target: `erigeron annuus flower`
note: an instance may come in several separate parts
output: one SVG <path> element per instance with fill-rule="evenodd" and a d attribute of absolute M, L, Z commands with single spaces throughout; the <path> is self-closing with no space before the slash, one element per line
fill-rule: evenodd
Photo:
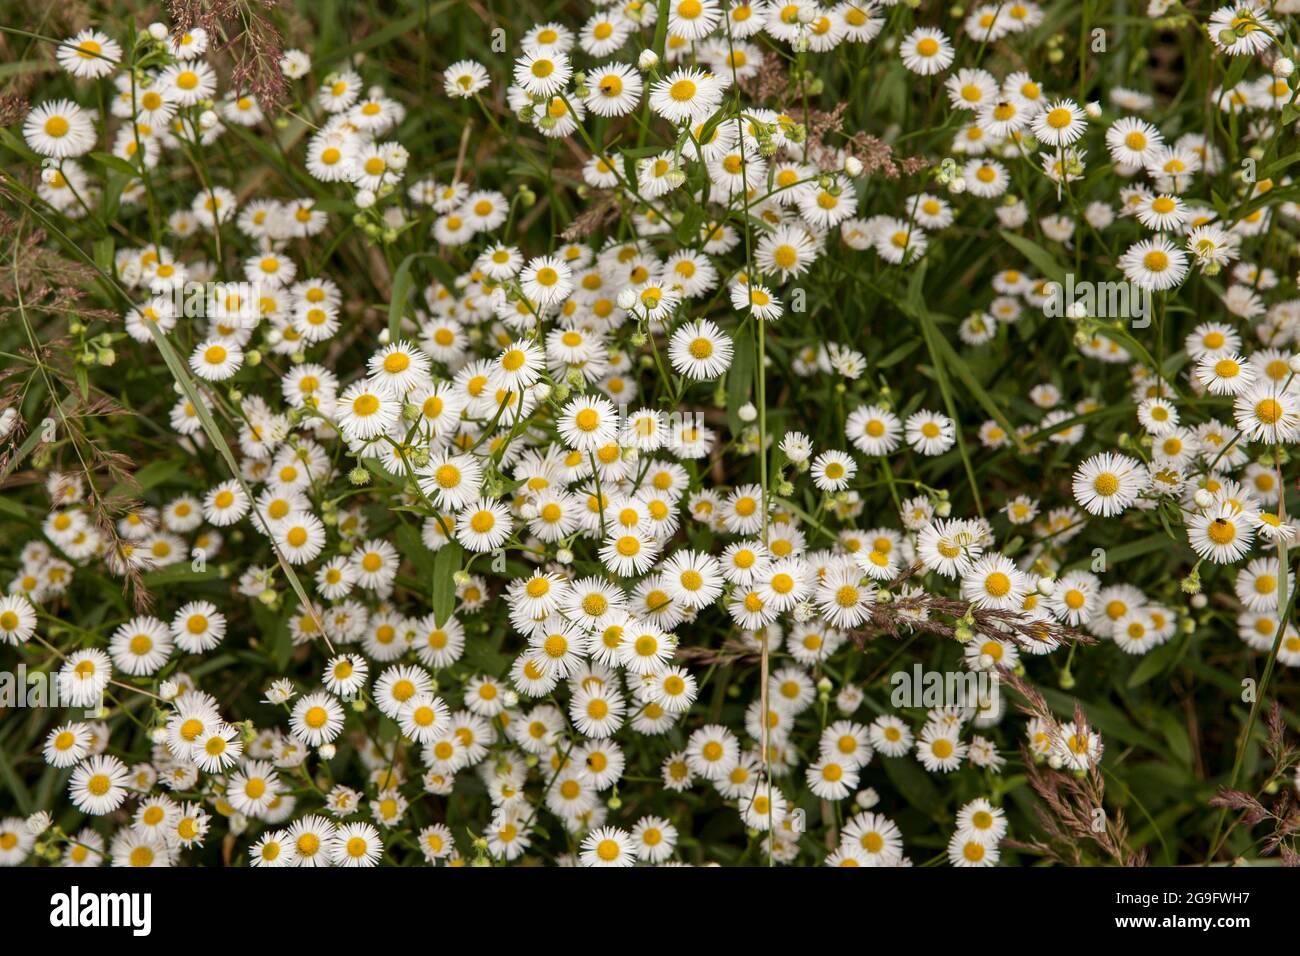
<path fill-rule="evenodd" d="M 1198 362 L 1195 372 L 1197 379 L 1212 395 L 1240 395 L 1255 384 L 1256 374 L 1255 369 L 1240 355 L 1228 354 L 1206 355 Z"/>
<path fill-rule="evenodd" d="M 1181 283 L 1187 272 L 1187 255 L 1163 235 L 1153 239 L 1140 241 L 1130 246 L 1120 258 L 1117 264 L 1129 281 L 1146 290 L 1157 291 L 1169 289 Z"/>
<path fill-rule="evenodd" d="M 908 444 L 919 453 L 932 456 L 941 454 L 951 448 L 956 440 L 955 426 L 951 419 L 940 413 L 923 410 L 910 415 L 906 422 L 905 431 Z"/>
<path fill-rule="evenodd" d="M 36 631 L 37 621 L 36 612 L 28 598 L 21 594 L 13 594 L 0 597 L 0 642 L 16 645 L 22 644 L 30 639 Z"/>
<path fill-rule="evenodd" d="M 312 512 L 300 511 L 292 513 L 273 527 L 272 534 L 277 548 L 283 556 L 284 560 L 291 564 L 304 564 L 318 556 L 325 545 L 326 533 L 323 523 Z"/>
<path fill-rule="evenodd" d="M 968 747 L 959 737 L 959 728 L 942 727 L 934 724 L 926 724 L 916 744 L 917 757 L 928 771 L 935 772 L 949 773 L 959 768 L 967 753 Z"/>
<path fill-rule="evenodd" d="M 975 560 L 961 575 L 961 589 L 963 597 L 979 608 L 1005 609 L 1019 607 L 1029 590 L 1029 582 L 1009 558 L 993 552 Z"/>
<path fill-rule="evenodd" d="M 899 49 L 904 65 L 912 72 L 925 76 L 933 75 L 945 70 L 953 63 L 954 51 L 950 41 L 941 31 L 932 28 L 918 27 L 905 37 L 901 43 Z"/>
<path fill-rule="evenodd" d="M 1280 29 L 1276 22 L 1270 18 L 1266 7 L 1252 0 L 1237 0 L 1239 1 L 1220 8 L 1210 16 L 1206 29 L 1210 39 L 1217 48 L 1230 55 L 1252 55 L 1260 52 L 1275 42 Z"/>
<path fill-rule="evenodd" d="M 507 510 L 497 501 L 487 498 L 481 498 L 472 502 L 460 511 L 456 521 L 456 538 L 470 551 L 483 552 L 495 550 L 503 544 L 509 536 L 513 527 L 513 522 Z"/>
<path fill-rule="evenodd" d="M 457 454 L 450 450 L 446 450 L 418 469 L 420 487 L 437 505 L 454 510 L 463 508 L 478 497 L 482 480 L 482 467 L 478 457 L 471 455 Z"/>
<path fill-rule="evenodd" d="M 1220 564 L 1235 563 L 1249 551 L 1254 539 L 1254 528 L 1239 507 L 1225 502 L 1199 512 L 1186 515 L 1188 541 L 1195 552 L 1204 559 Z"/>
<path fill-rule="evenodd" d="M 59 44 L 56 55 L 60 65 L 69 73 L 78 78 L 95 79 L 112 74 L 122 57 L 122 46 L 103 32 L 93 29 L 85 29 Z"/>
<path fill-rule="evenodd" d="M 782 303 L 767 287 L 754 282 L 738 282 L 730 288 L 730 297 L 733 308 L 739 310 L 748 309 L 756 316 L 765 321 L 773 321 L 780 318 L 785 310 Z"/>
<path fill-rule="evenodd" d="M 1054 147 L 1068 146 L 1083 136 L 1087 125 L 1085 113 L 1073 100 L 1062 99 L 1047 104 L 1035 117 L 1030 127 L 1036 139 L 1042 144 Z"/>
<path fill-rule="evenodd" d="M 536 96 L 549 97 L 558 93 L 566 87 L 572 75 L 572 68 L 568 57 L 561 53 L 542 50 L 526 51 L 523 56 L 515 61 L 514 74 L 515 82 L 529 93 Z"/>
<path fill-rule="evenodd" d="M 891 264 L 913 263 L 924 255 L 928 242 L 925 232 L 913 223 L 887 217 L 882 217 L 873 230 L 873 244 L 877 254 Z"/>
<path fill-rule="evenodd" d="M 92 648 L 75 652 L 64 659 L 57 675 L 57 689 L 62 698 L 73 706 L 82 707 L 98 706 L 101 697 L 111 678 L 112 663 L 110 657 L 101 650 Z"/>
<path fill-rule="evenodd" d="M 1245 440 L 1274 444 L 1290 443 L 1300 439 L 1300 388 L 1289 379 L 1285 384 L 1268 381 L 1257 381 L 1234 393 L 1234 419 Z"/>
<path fill-rule="evenodd" d="M 188 758 L 200 769 L 209 773 L 219 772 L 235 764 L 243 752 L 243 745 L 238 728 L 217 722 L 212 726 L 197 735 L 189 751 Z"/>
<path fill-rule="evenodd" d="M 1135 117 L 1123 117 L 1112 124 L 1107 130 L 1105 138 L 1107 146 L 1116 162 L 1128 166 L 1142 166 L 1164 142 L 1163 134 L 1151 123 Z"/>
<path fill-rule="evenodd" d="M 23 125 L 23 135 L 29 147 L 40 155 L 61 159 L 83 155 L 94 148 L 96 134 L 91 117 L 79 105 L 67 100 L 58 100 L 44 103 L 34 108 L 27 116 Z"/>
<path fill-rule="evenodd" d="M 354 441 L 361 441 L 373 439 L 388 431 L 397 420 L 400 413 L 400 401 L 386 384 L 372 379 L 354 383 L 343 391 L 339 398 L 336 409 L 340 429 L 347 438 Z"/>
<path fill-rule="evenodd" d="M 454 98 L 466 98 L 471 97 L 487 88 L 490 82 L 487 70 L 478 61 L 462 60 L 449 65 L 444 72 L 444 91 L 447 96 Z"/>
<path fill-rule="evenodd" d="M 671 336 L 668 353 L 670 361 L 678 372 L 694 380 L 705 380 L 719 378 L 729 367 L 733 352 L 731 338 L 723 333 L 714 323 L 706 319 L 700 319 L 680 326 Z"/>
<path fill-rule="evenodd" d="M 1103 453 L 1083 461 L 1075 473 L 1073 480 L 1074 497 L 1082 507 L 1090 513 L 1109 517 L 1120 513 L 1133 504 L 1146 488 L 1146 472 L 1138 461 L 1128 456 L 1111 453 Z"/>
<path fill-rule="evenodd" d="M 872 456 L 888 455 L 900 445 L 903 430 L 901 422 L 893 412 L 881 406 L 865 406 L 857 409 L 848 416 L 845 427 L 846 437 L 864 454 Z"/>
<path fill-rule="evenodd" d="M 69 783 L 69 793 L 74 804 L 83 812 L 97 816 L 105 815 L 117 809 L 127 797 L 128 770 L 118 758 L 110 755 L 96 755 L 81 763 L 73 770 Z"/>
<path fill-rule="evenodd" d="M 650 107 L 657 114 L 674 124 L 694 123 L 707 117 L 717 109 L 723 94 L 723 88 L 717 77 L 703 70 L 686 68 L 674 71 L 653 84 L 650 89 Z"/>
<path fill-rule="evenodd" d="M 850 456 L 842 452 L 831 450 L 818 455 L 812 466 L 812 475 L 815 483 L 821 491 L 838 491 L 847 487 L 856 474 L 857 466 Z"/>
<path fill-rule="evenodd" d="M 947 852 L 950 863 L 957 867 L 982 867 L 995 866 L 999 859 L 999 852 L 995 844 L 988 843 L 971 834 L 959 832 L 953 834 L 948 846 Z"/>
<path fill-rule="evenodd" d="M 863 579 L 859 571 L 852 566 L 845 566 L 827 575 L 819 582 L 816 598 L 823 616 L 832 626 L 842 628 L 855 628 L 869 617 L 871 608 L 875 601 L 876 589 L 875 585 Z"/>
<path fill-rule="evenodd" d="M 617 411 L 611 402 L 602 398 L 573 399 L 561 413 L 558 424 L 561 436 L 569 446 L 583 452 L 592 452 L 616 439 L 618 432 L 618 422 Z"/>
<path fill-rule="evenodd" d="M 1189 214 L 1184 203 L 1177 197 L 1162 193 L 1152 197 L 1141 205 L 1136 212 L 1137 217 L 1144 226 L 1157 231 L 1177 231 L 1187 221 Z"/>

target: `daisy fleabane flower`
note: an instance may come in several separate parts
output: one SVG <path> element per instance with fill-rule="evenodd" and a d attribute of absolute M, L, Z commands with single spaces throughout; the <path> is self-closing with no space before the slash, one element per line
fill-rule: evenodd
<path fill-rule="evenodd" d="M 909 445 L 919 453 L 929 456 L 937 456 L 949 450 L 956 443 L 956 427 L 952 419 L 940 413 L 926 410 L 921 410 L 908 417 L 906 424 L 906 437 Z"/>
<path fill-rule="evenodd" d="M 1300 441 L 1300 386 L 1293 382 L 1281 383 L 1265 380 L 1253 384 L 1237 393 L 1234 402 L 1234 418 L 1245 440 L 1276 444 Z"/>
<path fill-rule="evenodd" d="M 654 112 L 673 123 L 696 122 L 710 116 L 718 107 L 723 97 L 723 87 L 717 77 L 703 70 L 687 68 L 674 71 L 652 85 L 650 92 L 650 107 Z"/>
<path fill-rule="evenodd" d="M 628 64 L 611 63 L 592 71 L 588 80 L 588 92 L 584 102 L 591 111 L 599 116 L 609 117 L 622 116 L 632 112 L 639 105 L 643 91 L 643 81 L 635 69 Z"/>
<path fill-rule="evenodd" d="M 1147 487 L 1148 473 L 1140 461 L 1128 456 L 1109 452 L 1093 456 L 1080 464 L 1073 477 L 1073 491 L 1076 501 L 1091 514 L 1111 517 L 1119 514 L 1132 505 Z"/>
<path fill-rule="evenodd" d="M 298 49 L 291 49 L 286 51 L 280 59 L 278 64 L 283 75 L 289 79 L 299 79 L 308 74 L 311 68 L 311 57 L 306 52 Z"/>
<path fill-rule="evenodd" d="M 1187 254 L 1162 235 L 1152 239 L 1139 241 L 1128 248 L 1120 257 L 1117 264 L 1128 280 L 1144 290 L 1153 291 L 1167 290 L 1180 284 L 1188 272 Z"/>
<path fill-rule="evenodd" d="M 450 65 L 444 72 L 444 93 L 451 98 L 469 98 L 486 88 L 490 82 L 487 70 L 478 62 L 471 60 L 461 60 Z"/>
<path fill-rule="evenodd" d="M 535 96 L 552 97 L 565 89 L 572 75 L 572 68 L 568 57 L 562 54 L 539 50 L 531 52 L 527 52 L 515 62 L 514 81 L 528 93 Z"/>
<path fill-rule="evenodd" d="M 730 365 L 733 353 L 733 344 L 730 336 L 724 333 L 709 319 L 698 319 L 680 326 L 671 336 L 669 346 L 669 360 L 676 371 L 690 379 L 697 381 L 718 379 Z"/>
<path fill-rule="evenodd" d="M 1019 571 L 1010 559 L 999 553 L 990 553 L 973 562 L 961 577 L 961 591 L 963 597 L 977 607 L 999 610 L 1018 609 L 1029 592 L 1030 582 L 1026 575 Z"/>
<path fill-rule="evenodd" d="M 34 108 L 26 117 L 23 127 L 24 138 L 31 149 L 40 155 L 60 159 L 81 156 L 95 148 L 96 134 L 90 114 L 70 100 L 57 100 L 44 103 Z"/>
<path fill-rule="evenodd" d="M 951 42 L 942 31 L 932 28 L 918 27 L 906 36 L 898 48 L 904 65 L 909 71 L 924 76 L 934 75 L 945 70 L 953 63 L 954 49 Z"/>
<path fill-rule="evenodd" d="M 1267 8 L 1254 0 L 1239 0 L 1215 11 L 1210 17 L 1206 29 L 1210 39 L 1218 49 L 1230 55 L 1253 55 L 1259 53 L 1275 42 L 1280 28 L 1267 14 Z"/>
<path fill-rule="evenodd" d="M 1243 357 L 1237 354 L 1224 353 L 1204 356 L 1198 363 L 1195 370 L 1196 379 L 1213 395 L 1238 395 L 1244 393 L 1255 383 L 1256 372 L 1253 366 Z"/>
<path fill-rule="evenodd" d="M 1188 539 L 1193 550 L 1202 558 L 1218 564 L 1231 564 L 1239 560 L 1249 552 L 1254 538 L 1254 528 L 1239 506 L 1226 501 L 1198 513 L 1189 514 L 1186 519 Z"/>
<path fill-rule="evenodd" d="M 122 57 L 122 49 L 119 43 L 98 30 L 86 29 L 59 44 L 56 55 L 61 66 L 69 73 L 78 78 L 97 78 L 109 75 L 115 70 Z"/>
<path fill-rule="evenodd" d="M 1073 100 L 1063 99 L 1050 104 L 1034 118 L 1031 128 L 1035 138 L 1044 145 L 1056 147 L 1068 146 L 1083 136 L 1087 125 L 1085 112 Z"/>
<path fill-rule="evenodd" d="M 865 455 L 874 456 L 888 455 L 899 447 L 903 430 L 900 420 L 893 412 L 881 405 L 860 407 L 848 416 L 845 426 L 846 437 Z"/>

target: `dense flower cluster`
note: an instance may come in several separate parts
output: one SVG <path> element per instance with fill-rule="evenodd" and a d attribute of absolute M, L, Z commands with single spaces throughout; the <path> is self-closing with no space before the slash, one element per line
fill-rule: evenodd
<path fill-rule="evenodd" d="M 1 396 L 5 475 L 33 476 L 5 518 L 3 660 L 51 672 L 62 713 L 13 761 L 34 786 L 47 766 L 60 775 L 52 804 L 22 793 L 0 824 L 0 863 L 175 865 L 201 859 L 229 833 L 226 859 L 259 867 L 539 861 L 598 866 L 695 862 L 904 866 L 933 859 L 961 866 L 1067 859 L 1082 839 L 1116 863 L 1141 858 L 1124 823 L 1125 787 L 1098 837 L 1041 827 L 1026 807 L 1102 781 L 1105 732 L 1144 754 L 1188 742 L 1181 712 L 1162 721 L 1106 703 L 1111 690 L 1164 679 L 1196 641 L 1230 690 L 1257 668 L 1294 690 L 1300 635 L 1290 620 L 1297 522 L 1287 513 L 1288 445 L 1300 439 L 1300 303 L 1292 273 L 1300 211 L 1285 142 L 1296 119 L 1292 2 L 1240 2 L 1202 16 L 1151 0 L 1149 25 L 1181 33 L 1213 63 L 1212 84 L 1186 79 L 1187 111 L 1163 118 L 1184 93 L 1113 85 L 1104 45 L 1063 70 L 1088 21 L 1055 34 L 1072 3 L 899 4 L 874 0 L 668 0 L 593 7 L 585 23 L 516 24 L 510 54 L 440 63 L 441 89 L 408 91 L 373 59 L 292 49 L 277 56 L 293 108 L 230 85 L 219 39 L 203 28 L 81 29 L 47 51 L 67 75 L 39 91 L 2 141 L 35 175 L 5 178 L 7 246 L 39 241 L 75 261 L 114 314 L 86 320 L 17 296 L 24 362 Z M 104 432 L 68 425 L 43 350 L 71 355 L 69 401 L 120 400 Z M 975 692 L 898 695 L 915 661 Z M 902 128 L 848 128 L 889 101 L 907 104 Z M 1211 822 L 1180 854 L 1214 855 L 1220 835 Z M 451 119 L 433 150 L 420 138 L 431 110 Z M 1095 666 L 1094 703 L 1068 693 Z M 117 481 L 104 449 L 137 459 Z M 1252 784 L 1217 764 L 1208 774 L 1228 787 Z M 828 75 L 850 84 L 838 109 L 827 95 Z"/>

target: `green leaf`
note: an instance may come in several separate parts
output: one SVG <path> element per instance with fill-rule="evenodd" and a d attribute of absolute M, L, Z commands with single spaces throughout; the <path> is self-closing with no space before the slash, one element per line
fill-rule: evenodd
<path fill-rule="evenodd" d="M 5 787 L 12 795 L 20 811 L 26 815 L 32 813 L 34 809 L 30 792 L 22 780 L 15 771 L 11 763 L 5 747 L 0 747 L 0 780 L 4 781 Z"/>
<path fill-rule="evenodd" d="M 109 169 L 114 170 L 132 179 L 141 177 L 139 170 L 129 162 L 111 154 L 97 151 L 89 154 L 89 157 Z"/>
<path fill-rule="evenodd" d="M 1050 252 L 1031 240 L 1005 230 L 998 230 L 1001 237 L 1025 257 L 1046 278 L 1064 285 L 1067 271 Z"/>
<path fill-rule="evenodd" d="M 410 524 L 400 524 L 396 530 L 396 536 L 400 551 L 403 555 L 411 560 L 421 577 L 426 577 L 434 573 L 434 562 L 431 558 L 429 550 L 424 544 L 418 532 Z"/>
<path fill-rule="evenodd" d="M 112 274 L 114 263 L 114 250 L 115 244 L 112 236 L 105 236 L 94 241 L 92 246 L 93 258 L 97 267 L 106 274 Z"/>
<path fill-rule="evenodd" d="M 121 496 L 130 494 L 134 491 L 144 491 L 164 483 L 182 469 L 185 464 L 184 460 L 175 458 L 152 462 L 135 472 L 134 477 L 134 488 L 125 483 L 117 483 L 109 492 L 110 496 Z"/>
<path fill-rule="evenodd" d="M 948 339 L 937 327 L 932 325 L 937 350 L 942 358 L 946 369 L 951 371 L 962 383 L 986 412 L 996 421 L 1021 450 L 1026 450 L 1022 440 L 1006 415 L 983 386 L 975 377 L 967 364 L 955 350 Z M 934 318 L 933 313 L 926 313 L 932 323 Z M 953 420 L 960 421 L 955 415 Z"/>
<path fill-rule="evenodd" d="M 456 596 L 455 574 L 462 568 L 463 549 L 459 543 L 451 540 L 437 551 L 434 557 L 432 606 L 437 626 L 441 627 L 451 616 L 455 608 Z"/>
<path fill-rule="evenodd" d="M 664 59 L 667 36 L 667 28 L 670 5 L 669 0 L 659 0 L 658 7 L 658 14 L 655 31 L 653 49 L 662 64 Z"/>
<path fill-rule="evenodd" d="M 412 265 L 416 259 L 433 254 L 426 252 L 424 253 L 412 253 L 403 259 L 393 277 L 388 317 L 388 329 L 391 342 L 396 343 L 400 337 L 400 325 L 411 292 L 414 287 L 414 280 L 411 274 Z"/>
<path fill-rule="evenodd" d="M 1274 177 L 1278 173 L 1297 162 L 1300 162 L 1300 152 L 1294 152 L 1275 161 L 1267 166 L 1262 172 L 1261 177 L 1266 179 Z"/>
<path fill-rule="evenodd" d="M 936 379 L 949 416 L 954 423 L 957 441 L 957 449 L 968 479 L 977 510 L 982 517 L 984 512 L 978 483 L 976 479 L 973 465 L 966 447 L 960 424 L 961 420 L 946 369 L 943 347 L 948 341 L 937 328 L 930 314 L 922 308 L 917 310 L 915 315 L 920 326 L 933 364 Z M 1014 430 L 1008 429 L 1008 435 L 1014 435 Z M 963 364 L 958 356 L 957 364 Z"/>
<path fill-rule="evenodd" d="M 29 162 L 37 163 L 41 162 L 41 157 L 27 146 L 25 142 L 10 130 L 6 129 L 0 129 L 0 142 L 12 151 L 17 153 Z"/>
<path fill-rule="evenodd" d="M 891 367 L 904 359 L 922 345 L 919 339 L 913 339 L 892 350 L 874 364 L 877 369 L 883 369 Z"/>
<path fill-rule="evenodd" d="M 756 363 L 756 349 L 754 339 L 749 335 L 743 334 L 744 328 L 738 330 L 735 337 L 732 364 L 727 373 L 727 416 L 732 432 L 738 434 L 743 428 L 738 415 L 739 409 L 748 401 L 753 383 Z"/>
<path fill-rule="evenodd" d="M 102 202 L 103 208 L 103 217 L 107 222 L 115 219 L 120 208 L 121 196 L 129 180 L 115 171 L 110 171 L 107 176 Z M 111 270 L 100 270 L 111 276 Z"/>
<path fill-rule="evenodd" d="M 56 64 L 50 61 L 34 60 L 23 60 L 10 63 L 0 64 L 0 79 L 7 79 L 17 76 L 45 72 L 52 72 L 58 69 Z"/>
<path fill-rule="evenodd" d="M 1130 689 L 1136 688 L 1146 683 L 1161 673 L 1177 659 L 1181 656 L 1182 642 L 1174 641 L 1162 645 L 1143 656 L 1126 681 L 1126 686 Z"/>
<path fill-rule="evenodd" d="M 909 804 L 932 818 L 939 819 L 943 801 L 938 790 L 917 762 L 908 757 L 893 759 L 887 758 L 882 761 L 887 776 Z"/>
<path fill-rule="evenodd" d="M 1157 722 L 1162 734 L 1169 747 L 1170 752 L 1178 762 L 1188 768 L 1191 764 L 1193 753 L 1191 741 L 1186 728 L 1170 710 L 1162 710 L 1158 712 Z"/>
<path fill-rule="evenodd" d="M 1105 736 L 1110 736 L 1123 743 L 1157 752 L 1161 750 L 1160 743 L 1156 739 L 1142 731 L 1131 719 L 1116 707 L 1100 701 L 1080 701 L 1087 723 Z M 1074 697 L 1053 688 L 1041 687 L 1040 691 L 1054 712 L 1064 718 L 1072 720 L 1076 702 Z"/>
<path fill-rule="evenodd" d="M 141 576 L 146 586 L 151 588 L 175 584 L 190 584 L 220 580 L 220 574 L 217 568 L 209 566 L 203 571 L 194 571 L 186 562 L 147 573 Z"/>
<path fill-rule="evenodd" d="M 0 497 L 0 513 L 4 513 L 18 519 L 23 520 L 28 517 L 26 510 L 21 504 L 7 497 Z"/>

